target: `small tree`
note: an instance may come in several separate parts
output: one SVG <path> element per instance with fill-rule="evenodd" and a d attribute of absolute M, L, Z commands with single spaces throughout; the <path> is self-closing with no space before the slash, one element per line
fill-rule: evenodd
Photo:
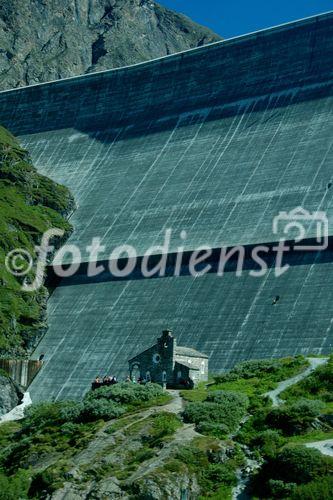
<path fill-rule="evenodd" d="M 298 434 L 307 430 L 320 415 L 324 407 L 323 403 L 321 401 L 313 400 L 307 400 L 303 399 L 303 400 L 298 401 L 291 405 L 284 405 L 278 408 L 275 408 L 269 412 L 266 419 L 266 423 L 274 428 L 281 429 L 286 435 Z"/>

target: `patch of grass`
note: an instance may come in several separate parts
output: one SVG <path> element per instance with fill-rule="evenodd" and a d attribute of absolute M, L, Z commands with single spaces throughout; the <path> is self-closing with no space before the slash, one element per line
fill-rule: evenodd
<path fill-rule="evenodd" d="M 288 443 L 293 444 L 291 443 L 298 444 L 304 444 L 312 442 L 333 439 L 333 429 L 331 430 L 326 431 L 320 430 L 315 430 L 308 432 L 305 434 L 293 436 L 287 438 Z"/>
<path fill-rule="evenodd" d="M 20 468 L 14 475 L 8 477 L 0 471 L 0 500 L 14 500 L 27 498 L 28 492 L 30 486 L 31 480 L 29 472 Z"/>
<path fill-rule="evenodd" d="M 226 373 L 214 376 L 213 382 L 207 385 L 201 384 L 193 390 L 185 391 L 181 391 L 181 395 L 186 401 L 193 402 L 203 402 L 211 391 L 232 391 L 245 394 L 250 400 L 251 410 L 263 406 L 270 403 L 263 396 L 266 392 L 275 389 L 280 381 L 287 379 L 300 373 L 309 366 L 309 362 L 302 356 L 297 356 L 278 359 L 268 360 L 255 360 L 242 362 Z"/>
<path fill-rule="evenodd" d="M 107 434 L 113 434 L 118 431 L 131 424 L 133 424 L 137 421 L 138 417 L 137 416 L 129 415 L 131 416 L 121 417 L 119 418 L 105 428 L 104 431 Z"/>
<path fill-rule="evenodd" d="M 249 403 L 248 397 L 241 393 L 226 391 L 213 391 L 208 393 L 205 401 L 201 402 L 192 402 L 187 404 L 182 414 L 184 421 L 194 423 L 197 431 L 203 434 L 212 435 L 223 439 L 228 436 L 231 432 L 235 431 L 239 425 L 241 420 L 246 414 Z"/>
<path fill-rule="evenodd" d="M 168 440 L 182 425 L 180 418 L 176 415 L 172 413 L 166 412 L 162 412 L 157 414 L 150 417 L 151 423 L 151 427 L 149 431 L 149 437 L 147 437 L 145 441 L 148 442 L 149 446 L 152 447 L 160 446 L 164 442 Z"/>
<path fill-rule="evenodd" d="M 65 475 L 72 466 L 72 463 L 65 459 L 59 459 L 57 462 L 34 474 L 28 493 L 28 498 L 40 498 L 45 496 L 45 492 L 51 494 L 57 490 L 63 487 L 65 480 Z"/>
<path fill-rule="evenodd" d="M 0 450 L 4 448 L 6 446 L 12 441 L 15 436 L 15 434 L 19 432 L 21 428 L 21 424 L 17 421 L 12 421 L 14 422 L 7 422 L 0 424 Z"/>
<path fill-rule="evenodd" d="M 155 456 L 155 454 L 154 450 L 150 447 L 143 447 L 138 450 L 129 454 L 127 465 L 130 466 L 134 465 L 137 466 L 146 461 L 149 460 Z"/>
<path fill-rule="evenodd" d="M 296 384 L 290 387 L 281 393 L 280 397 L 290 404 L 302 398 L 320 400 L 325 403 L 325 409 L 327 413 L 332 413 L 333 409 L 333 356 L 331 355 L 327 363 L 318 367 L 316 370 L 307 377 Z"/>
<path fill-rule="evenodd" d="M 252 404 L 257 404 L 259 399 L 267 392 L 276 388 L 278 383 L 294 376 L 302 372 L 309 366 L 309 362 L 302 356 L 284 358 L 269 360 L 260 360 L 246 361 L 236 365 L 233 369 L 226 373 L 215 377 L 215 384 L 209 388 L 212 390 L 230 390 L 244 393 L 249 397 Z"/>
<path fill-rule="evenodd" d="M 331 475 L 320 479 L 312 481 L 304 485 L 299 486 L 293 491 L 291 496 L 291 500 L 332 500 L 333 482 L 333 476 Z"/>
<path fill-rule="evenodd" d="M 172 401 L 172 397 L 170 394 L 164 393 L 160 395 L 155 397 L 148 401 L 137 402 L 135 405 L 129 405 L 128 410 L 130 412 L 142 410 L 150 408 L 152 406 L 163 406 Z"/>
<path fill-rule="evenodd" d="M 202 390 L 196 389 L 190 389 L 192 390 L 180 391 L 181 398 L 182 397 L 185 401 L 192 402 L 201 402 L 205 400 L 207 396 L 207 390 L 205 389 L 200 389 Z"/>
<path fill-rule="evenodd" d="M 168 461 L 164 468 L 172 472 L 181 472 L 189 474 L 195 474 L 201 489 L 201 499 L 208 498 L 227 498 L 231 495 L 232 487 L 237 484 L 236 472 L 237 468 L 244 464 L 244 456 L 238 446 L 231 446 L 229 453 L 229 458 L 222 461 L 220 457 L 221 451 L 221 443 L 213 438 L 209 437 L 207 438 L 196 438 L 188 446 L 180 446 L 173 458 Z M 226 495 L 226 497 L 218 496 L 222 494 Z"/>
<path fill-rule="evenodd" d="M 190 402 L 201 402 L 205 400 L 207 396 L 207 383 L 203 382 L 200 382 L 194 389 L 188 390 L 184 390 L 180 391 L 180 394 L 183 399 Z"/>
<path fill-rule="evenodd" d="M 223 485 L 224 486 L 219 486 L 217 490 L 214 492 L 209 492 L 209 496 L 199 496 L 199 500 L 232 500 L 232 498 L 233 486 Z"/>
<path fill-rule="evenodd" d="M 65 421 L 61 415 L 61 410 L 64 403 L 46 403 L 30 407 L 26 418 L 18 425 L 13 423 L 1 425 L 0 431 L 3 443 L 0 452 L 0 468 L 7 474 L 14 474 L 18 469 L 29 467 L 36 469 L 43 467 L 46 457 L 50 460 L 59 460 L 59 458 L 68 458 L 72 456 L 78 451 L 86 446 L 99 429 L 104 425 L 104 421 L 82 424 L 77 424 Z"/>

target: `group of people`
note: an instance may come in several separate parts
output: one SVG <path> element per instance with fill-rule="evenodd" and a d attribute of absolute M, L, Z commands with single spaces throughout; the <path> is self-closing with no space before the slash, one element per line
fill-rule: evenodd
<path fill-rule="evenodd" d="M 92 385 L 92 390 L 94 390 L 104 386 L 111 386 L 118 383 L 116 376 L 104 376 L 103 378 L 99 376 L 98 376 L 93 380 Z"/>
<path fill-rule="evenodd" d="M 105 376 L 103 377 L 97 376 L 93 381 L 91 385 L 91 389 L 93 390 L 106 386 L 111 386 L 118 383 L 117 377 L 113 376 Z M 143 385 L 144 385 L 149 382 L 150 382 L 150 380 L 139 377 L 137 379 L 133 376 L 128 375 L 125 379 L 126 382 L 137 383 Z"/>

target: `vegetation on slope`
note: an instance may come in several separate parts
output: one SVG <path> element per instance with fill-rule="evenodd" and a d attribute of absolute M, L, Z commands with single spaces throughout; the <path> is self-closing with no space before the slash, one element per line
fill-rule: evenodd
<path fill-rule="evenodd" d="M 7 423 L 0 426 L 0 499 L 33 498 L 44 498 L 56 492 L 75 494 L 83 498 L 116 498 L 118 494 L 126 494 L 138 499 L 148 498 L 152 492 L 160 498 L 179 498 L 181 489 L 193 493 L 195 498 L 229 498 L 232 486 L 237 482 L 235 472 L 244 462 L 243 454 L 238 446 L 230 441 L 225 442 L 196 434 L 191 426 L 184 424 L 176 413 L 167 406 L 172 397 L 159 386 L 151 383 L 144 386 L 128 383 L 123 383 L 91 392 L 80 402 L 58 402 L 33 405 L 26 412 L 26 418 L 20 423 Z"/>
<path fill-rule="evenodd" d="M 331 356 L 327 364 L 321 366 L 306 378 L 301 381 L 297 384 L 290 387 L 281 394 L 281 398 L 289 403 L 293 403 L 301 398 L 312 400 L 320 400 L 325 404 L 325 413 L 333 413 L 333 356 Z"/>
<path fill-rule="evenodd" d="M 300 356 L 276 360 L 248 361 L 240 364 L 227 373 L 215 377 L 213 382 L 206 387 L 202 385 L 193 391 L 183 392 L 183 396 L 190 402 L 184 412 L 185 418 L 196 423 L 197 429 L 204 434 L 225 437 L 229 436 L 245 450 L 248 458 L 256 460 L 263 465 L 254 477 L 252 483 L 252 493 L 255 498 L 331 499 L 332 483 L 333 461 L 330 457 L 324 456 L 316 449 L 304 448 L 303 444 L 333 438 L 332 420 L 328 416 L 331 410 L 333 365 L 332 356 L 327 364 L 319 367 L 307 377 L 281 394 L 281 398 L 287 400 L 281 406 L 273 408 L 270 399 L 263 394 L 276 388 L 278 383 L 294 376 L 307 368 L 307 360 Z M 218 401 L 219 394 L 228 395 L 220 409 L 211 407 L 211 401 Z M 236 409 L 228 413 L 233 397 L 235 402 L 239 396 L 244 396 L 244 407 L 239 403 Z M 249 401 L 247 417 L 243 418 L 246 411 L 246 397 Z M 198 415 L 202 416 L 200 424 Z"/>
<path fill-rule="evenodd" d="M 249 466 L 249 459 L 262 465 L 253 475 L 251 487 L 254 498 L 327 500 L 331 498 L 333 459 L 302 444 L 333 437 L 333 429 L 326 419 L 326 407 L 320 396 L 327 392 L 318 388 L 315 398 L 295 397 L 278 407 L 273 407 L 270 399 L 262 395 L 269 389 L 275 388 L 277 383 L 293 376 L 309 366 L 303 356 L 271 361 L 256 361 L 243 363 L 224 375 L 216 377 L 212 383 L 183 393 L 187 400 L 182 411 L 180 401 L 165 393 L 160 386 L 150 383 L 144 386 L 125 382 L 88 393 L 82 401 L 74 402 L 68 401 L 38 404 L 29 407 L 24 421 L 0 425 L 0 499 L 55 498 L 65 495 L 83 498 L 116 498 L 125 494 L 136 499 L 153 498 L 179 498 L 185 494 L 200 499 L 231 499 L 232 489 L 237 485 L 239 472 Z M 326 365 L 328 377 L 332 376 L 332 362 Z M 321 367 L 310 376 L 321 377 Z"/>
<path fill-rule="evenodd" d="M 11 251 L 17 248 L 25 249 L 36 259 L 35 245 L 39 243 L 43 233 L 50 228 L 59 228 L 65 230 L 65 238 L 72 228 L 65 218 L 73 207 L 73 200 L 68 190 L 45 177 L 38 174 L 32 164 L 27 152 L 21 148 L 16 139 L 4 128 L 0 127 L 0 356 L 15 357 L 25 355 L 26 351 L 31 348 L 45 328 L 45 312 L 47 292 L 44 286 L 34 293 L 21 291 L 23 278 L 14 276 L 5 266 L 6 255 Z M 28 276 L 33 279 L 33 271 Z"/>

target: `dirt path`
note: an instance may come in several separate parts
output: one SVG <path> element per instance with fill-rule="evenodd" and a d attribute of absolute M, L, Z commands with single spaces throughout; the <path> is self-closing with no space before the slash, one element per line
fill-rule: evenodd
<path fill-rule="evenodd" d="M 277 407 L 285 402 L 278 397 L 283 391 L 291 386 L 296 384 L 302 380 L 307 377 L 318 367 L 328 362 L 328 358 L 307 358 L 311 366 L 301 373 L 295 376 L 283 381 L 279 383 L 277 388 L 273 390 L 266 393 L 265 396 L 269 396 L 272 401 L 273 407 Z"/>
<path fill-rule="evenodd" d="M 326 440 L 309 443 L 306 443 L 305 446 L 309 448 L 314 448 L 318 450 L 323 454 L 328 456 L 333 457 L 333 439 L 328 439 L 330 440 Z"/>
<path fill-rule="evenodd" d="M 268 392 L 264 395 L 269 397 L 272 401 L 273 407 L 277 407 L 285 402 L 278 396 L 284 391 L 284 390 L 299 382 L 310 375 L 316 368 L 328 362 L 328 358 L 307 358 L 307 359 L 311 365 L 303 372 L 295 376 L 280 382 L 276 389 Z M 250 459 L 248 464 L 251 473 L 242 474 L 242 471 L 239 471 L 238 478 L 238 484 L 233 491 L 233 500 L 248 500 L 252 497 L 246 492 L 246 489 L 250 479 L 250 475 L 254 469 L 258 468 L 259 464 L 255 460 L 253 468 Z M 311 443 L 307 443 L 305 446 L 318 449 L 322 453 L 326 455 L 333 456 L 333 440 L 328 440 L 326 441 L 322 441 Z"/>
<path fill-rule="evenodd" d="M 167 391 L 173 398 L 173 400 L 169 403 L 167 405 L 163 406 L 163 411 L 168 411 L 172 413 L 178 414 L 182 412 L 183 408 L 183 400 L 178 390 L 171 390 L 171 389 Z"/>
<path fill-rule="evenodd" d="M 148 474 L 152 471 L 162 466 L 164 461 L 169 457 L 171 452 L 179 445 L 183 445 L 189 443 L 196 437 L 201 436 L 194 429 L 194 424 L 184 424 L 181 428 L 177 430 L 173 436 L 171 441 L 160 450 L 155 457 L 148 461 L 145 461 L 135 472 L 129 479 L 130 483 Z M 177 414 L 181 413 L 183 406 L 183 400 L 178 390 L 168 390 L 168 393 L 172 395 L 173 399 L 171 402 L 164 406 L 158 407 L 159 411 L 166 411 Z"/>
<path fill-rule="evenodd" d="M 97 452 L 103 448 L 114 445 L 119 437 L 122 437 L 127 430 L 150 417 L 151 416 L 163 412 L 169 412 L 178 414 L 182 411 L 183 405 L 183 401 L 178 390 L 168 390 L 167 392 L 174 398 L 167 404 L 160 406 L 154 406 L 139 412 L 136 420 L 134 414 L 122 418 L 127 419 L 128 417 L 131 421 L 111 434 L 107 434 L 105 431 L 115 423 L 112 421 L 110 422 L 100 430 L 96 434 L 93 440 L 89 443 L 87 447 L 79 453 L 73 458 L 73 463 L 78 464 L 87 463 L 93 460 Z M 188 436 L 191 431 L 187 431 L 184 435 Z M 174 437 L 177 439 L 177 432 Z"/>

